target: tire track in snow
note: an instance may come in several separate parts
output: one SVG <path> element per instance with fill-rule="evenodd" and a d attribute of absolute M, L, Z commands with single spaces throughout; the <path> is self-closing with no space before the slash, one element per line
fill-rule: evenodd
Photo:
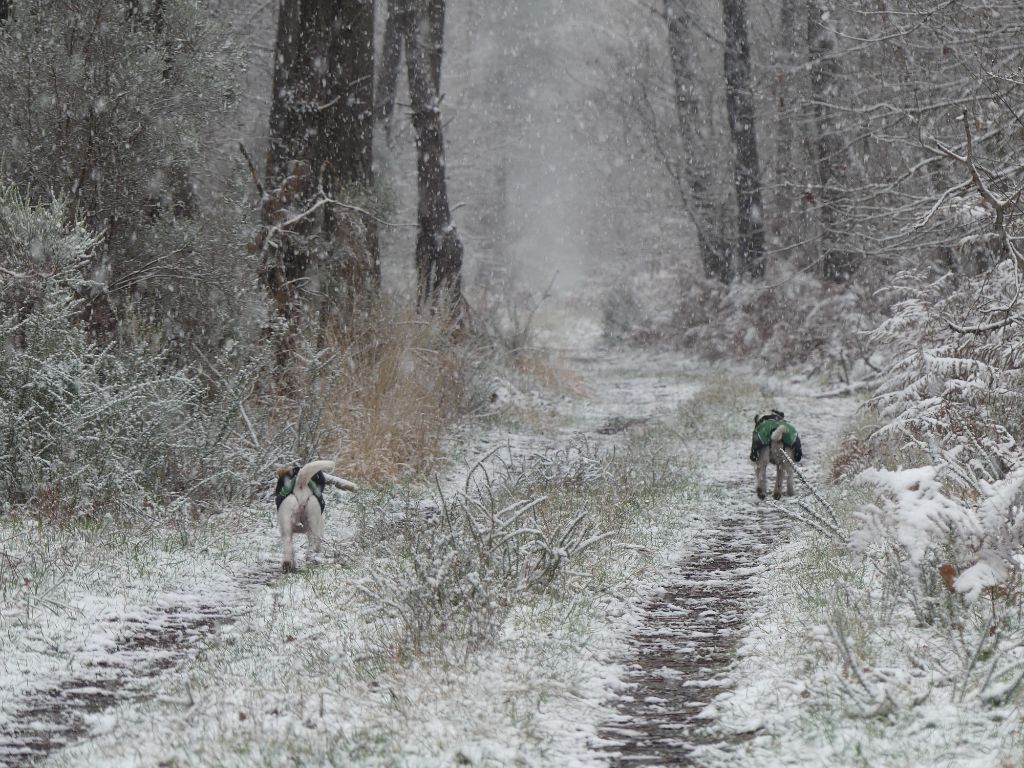
<path fill-rule="evenodd" d="M 39 762 L 52 753 L 88 737 L 97 718 L 116 704 L 143 700 L 152 696 L 151 687 L 159 675 L 177 667 L 195 653 L 204 641 L 238 617 L 240 598 L 248 591 L 269 585 L 280 576 L 267 568 L 244 573 L 237 581 L 237 590 L 212 600 L 206 594 L 199 599 L 146 609 L 142 617 L 122 619 L 121 635 L 112 649 L 78 664 L 78 670 L 59 680 L 53 680 L 24 695 L 7 723 L 0 728 L 0 768 L 14 768 Z"/>
<path fill-rule="evenodd" d="M 749 604 L 759 597 L 756 577 L 765 572 L 764 558 L 796 527 L 768 504 L 754 501 L 754 467 L 743 459 L 737 458 L 706 470 L 704 479 L 727 490 L 719 512 L 689 555 L 668 571 L 663 589 L 641 607 L 641 623 L 630 638 L 631 654 L 626 660 L 625 688 L 617 695 L 616 714 L 598 732 L 608 765 L 620 768 L 631 766 L 698 766 L 701 746 L 730 747 L 754 734 L 717 733 L 712 701 L 733 685 L 729 676 L 737 646 L 744 633 Z M 796 421 L 802 433 L 815 435 L 814 453 L 821 457 L 825 445 L 833 441 L 852 404 L 831 398 L 801 398 L 803 415 Z M 725 455 L 742 456 L 747 451 L 743 442 L 735 442 Z M 816 483 L 819 467 L 803 468 L 804 474 Z M 775 476 L 769 472 L 770 492 Z M 804 491 L 797 480 L 797 494 Z"/>
<path fill-rule="evenodd" d="M 694 747 L 719 742 L 702 713 L 715 697 L 730 686 L 728 672 L 738 640 L 743 632 L 748 601 L 755 596 L 748 579 L 762 571 L 759 561 L 778 538 L 784 523 L 766 507 L 735 504 L 736 511 L 720 520 L 699 546 L 699 551 L 670 571 L 666 588 L 643 607 L 642 623 L 631 639 L 633 654 L 625 680 L 630 688 L 619 696 L 618 715 L 599 732 L 608 743 L 612 766 L 655 765 L 692 765 Z"/>

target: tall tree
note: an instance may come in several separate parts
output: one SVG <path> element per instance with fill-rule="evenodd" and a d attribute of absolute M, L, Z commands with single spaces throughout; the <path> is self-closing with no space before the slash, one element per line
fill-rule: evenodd
<path fill-rule="evenodd" d="M 375 4 L 373 0 L 334 0 L 327 43 L 327 74 L 323 79 L 323 91 L 318 111 L 317 150 L 323 188 L 328 197 L 371 199 L 373 186 L 373 140 L 374 28 Z M 379 248 L 376 221 L 372 216 L 328 205 L 324 210 L 324 228 L 337 252 L 340 271 L 337 291 L 344 310 L 350 311 L 362 300 L 376 297 L 380 286 Z"/>
<path fill-rule="evenodd" d="M 383 123 L 389 140 L 391 136 L 392 119 L 394 110 L 403 49 L 418 12 L 426 14 L 430 37 L 423 43 L 428 46 L 426 54 L 434 89 L 437 93 L 441 93 L 441 76 L 445 19 L 445 0 L 423 0 L 425 9 L 416 10 L 420 0 L 388 0 L 377 81 L 376 106 L 376 116 Z"/>
<path fill-rule="evenodd" d="M 405 51 L 413 124 L 416 135 L 418 193 L 418 229 L 415 258 L 417 274 L 418 301 L 421 306 L 444 301 L 454 314 L 463 310 L 462 279 L 463 244 L 453 221 L 448 198 L 442 123 L 440 109 L 441 95 L 439 91 L 444 28 L 444 0 L 402 0 L 410 3 L 413 10 L 405 40 Z"/>
<path fill-rule="evenodd" d="M 731 136 L 735 151 L 734 178 L 736 192 L 738 239 L 737 257 L 740 272 L 755 278 L 763 276 L 765 268 L 763 211 L 759 163 L 755 126 L 755 115 L 751 79 L 751 60 L 747 29 L 746 0 L 722 0 L 722 13 L 725 36 L 724 63 L 726 86 L 726 105 Z"/>
<path fill-rule="evenodd" d="M 821 230 L 821 272 L 824 277 L 833 282 L 844 282 L 857 267 L 852 254 L 843 249 L 838 229 L 840 208 L 843 203 L 848 165 L 842 129 L 835 116 L 836 88 L 840 72 L 840 64 L 836 49 L 837 36 L 831 16 L 819 0 L 807 0 L 807 36 L 810 70 L 810 86 L 815 138 L 815 161 L 818 191 L 817 200 Z"/>
<path fill-rule="evenodd" d="M 764 166 L 766 185 L 765 203 L 770 215 L 766 217 L 767 237 L 790 246 L 806 239 L 804 231 L 811 219 L 803 200 L 808 181 L 806 130 L 798 130 L 797 119 L 802 93 L 799 79 L 807 62 L 802 0 L 779 0 L 776 27 L 769 46 L 770 86 L 773 107 L 771 139 L 767 148 L 770 155 Z"/>
<path fill-rule="evenodd" d="M 684 151 L 680 169 L 681 181 L 687 188 L 683 191 L 689 214 L 697 232 L 698 243 L 705 276 L 728 284 L 734 276 L 731 254 L 724 231 L 727 219 L 723 217 L 716 197 L 710 145 L 707 107 L 701 100 L 692 63 L 691 19 L 684 0 L 665 0 L 664 9 L 667 26 L 669 55 L 672 69 L 674 104 Z"/>
<path fill-rule="evenodd" d="M 373 66 L 374 0 L 283 0 L 279 6 L 266 175 L 269 188 L 263 199 L 262 212 L 265 228 L 261 243 L 264 259 L 262 275 L 273 296 L 279 315 L 295 322 L 311 301 L 305 286 L 315 284 L 325 290 L 329 309 L 347 315 L 361 298 L 375 293 L 379 283 L 377 232 L 372 218 L 338 205 L 339 199 L 370 197 L 372 184 Z"/>
<path fill-rule="evenodd" d="M 411 4 L 405 0 L 388 0 L 377 76 L 376 107 L 376 116 L 383 124 L 389 143 L 391 138 L 392 122 L 397 92 L 399 74 L 401 70 L 402 53 L 413 10 Z"/>

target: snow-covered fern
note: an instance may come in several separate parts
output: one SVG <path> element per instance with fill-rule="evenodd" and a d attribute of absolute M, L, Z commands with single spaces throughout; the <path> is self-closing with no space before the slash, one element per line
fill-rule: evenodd
<path fill-rule="evenodd" d="M 865 533 L 885 528 L 905 550 L 911 570 L 950 559 L 958 573 L 955 589 L 975 598 L 981 588 L 1006 579 L 1019 565 L 1015 556 L 1024 549 L 1024 528 L 1021 517 L 1024 458 L 1020 443 L 1024 433 L 1024 335 L 1020 318 L 999 309 L 1012 306 L 1020 278 L 1017 265 L 1009 257 L 978 277 L 946 276 L 926 283 L 917 275 L 904 274 L 897 283 L 898 298 L 891 317 L 870 336 L 873 345 L 891 350 L 892 357 L 869 404 L 882 420 L 871 441 L 897 447 L 906 456 L 927 457 L 924 467 L 864 470 L 858 481 L 879 491 L 880 501 L 867 507 Z"/>

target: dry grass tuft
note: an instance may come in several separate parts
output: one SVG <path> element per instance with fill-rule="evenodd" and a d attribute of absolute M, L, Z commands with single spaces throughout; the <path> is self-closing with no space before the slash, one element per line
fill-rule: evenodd
<path fill-rule="evenodd" d="M 338 334 L 330 343 L 341 351 L 341 360 L 325 391 L 322 427 L 326 434 L 341 438 L 337 446 L 325 445 L 325 453 L 332 452 L 340 471 L 355 480 L 371 484 L 428 470 L 440 454 L 440 441 L 446 429 L 460 413 L 466 400 L 467 375 L 473 351 L 453 341 L 452 329 L 441 318 L 419 315 L 412 309 L 402 309 L 385 302 L 365 315 L 347 335 Z"/>
<path fill-rule="evenodd" d="M 537 350 L 519 351 L 513 358 L 512 364 L 526 379 L 553 393 L 583 398 L 591 397 L 592 393 L 581 375 L 570 367 L 566 361 L 545 351 Z"/>

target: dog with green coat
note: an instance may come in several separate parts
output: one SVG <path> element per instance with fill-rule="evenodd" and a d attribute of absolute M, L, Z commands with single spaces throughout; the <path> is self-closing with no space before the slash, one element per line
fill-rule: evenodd
<path fill-rule="evenodd" d="M 780 499 L 783 476 L 786 480 L 786 493 L 790 496 L 794 495 L 794 464 L 802 459 L 802 449 L 799 435 L 795 427 L 785 419 L 782 411 L 773 409 L 755 415 L 750 460 L 756 463 L 756 491 L 759 499 L 764 499 L 766 495 L 766 479 L 767 467 L 769 463 L 776 466 L 776 482 L 772 497 L 776 500 Z"/>

